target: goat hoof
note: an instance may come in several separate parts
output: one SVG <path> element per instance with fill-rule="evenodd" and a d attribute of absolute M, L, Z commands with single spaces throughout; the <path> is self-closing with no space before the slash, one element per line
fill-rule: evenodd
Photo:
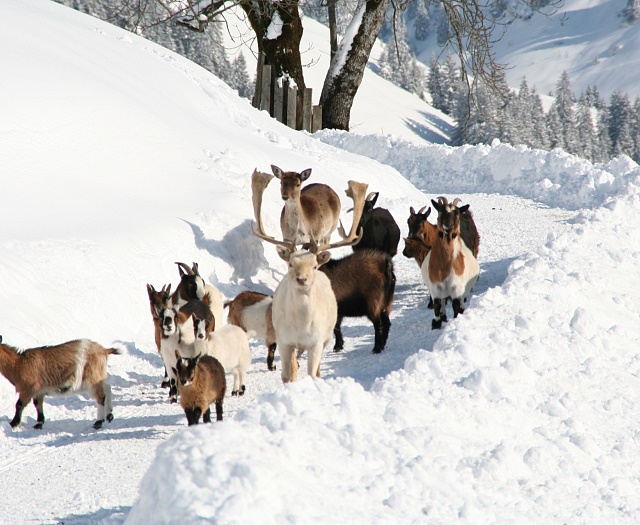
<path fill-rule="evenodd" d="M 343 350 L 343 346 L 337 347 L 338 346 L 334 347 L 333 351 L 335 352 L 339 352 Z"/>
<path fill-rule="evenodd" d="M 171 397 L 170 399 L 170 403 L 173 404 L 173 403 L 177 403 L 177 398 L 175 397 Z"/>
<path fill-rule="evenodd" d="M 37 430 L 41 430 L 43 427 L 43 423 L 39 422 L 33 427 L 33 428 Z"/>
<path fill-rule="evenodd" d="M 276 369 L 276 367 L 275 366 L 271 366 L 267 368 L 270 370 L 268 371 L 275 371 Z"/>
<path fill-rule="evenodd" d="M 170 382 L 168 380 L 164 380 L 161 384 L 161 388 L 170 388 Z"/>
<path fill-rule="evenodd" d="M 238 393 L 239 396 L 243 396 L 244 395 L 246 390 L 246 386 L 244 385 L 242 385 L 240 391 Z"/>
<path fill-rule="evenodd" d="M 101 429 L 103 424 L 104 420 L 98 420 L 94 423 L 93 428 L 96 429 Z"/>
<path fill-rule="evenodd" d="M 107 422 L 112 422 L 114 418 L 113 414 L 109 413 L 106 417 Z"/>
<path fill-rule="evenodd" d="M 238 391 L 234 390 L 231 394 L 233 397 L 238 396 Z"/>
<path fill-rule="evenodd" d="M 382 349 L 380 348 L 374 348 L 372 351 L 372 353 L 376 354 L 380 354 L 382 351 Z"/>
<path fill-rule="evenodd" d="M 432 330 L 439 329 L 441 329 L 442 323 L 442 319 L 438 320 L 434 319 L 432 321 Z"/>
<path fill-rule="evenodd" d="M 16 421 L 12 420 L 10 423 L 11 428 L 14 429 L 20 424 L 20 421 Z"/>

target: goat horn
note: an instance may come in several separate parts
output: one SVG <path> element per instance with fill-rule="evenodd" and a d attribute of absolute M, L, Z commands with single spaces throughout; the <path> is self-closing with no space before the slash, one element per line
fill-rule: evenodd
<path fill-rule="evenodd" d="M 373 197 L 378 193 L 376 192 L 370 192 L 367 196 L 365 200 L 365 201 L 369 201 L 373 199 Z"/>
<path fill-rule="evenodd" d="M 437 199 L 439 203 L 445 206 L 448 206 L 449 203 L 447 198 L 443 196 L 439 196 Z"/>
<path fill-rule="evenodd" d="M 191 267 L 190 267 L 184 263 L 180 262 L 176 262 L 177 265 L 184 270 L 187 275 L 194 275 L 194 273 Z"/>
<path fill-rule="evenodd" d="M 456 197 L 452 203 L 453 208 L 458 206 L 458 203 L 462 202 L 461 199 Z"/>
<path fill-rule="evenodd" d="M 418 212 L 418 214 L 422 214 L 427 207 L 426 205 L 422 207 Z"/>

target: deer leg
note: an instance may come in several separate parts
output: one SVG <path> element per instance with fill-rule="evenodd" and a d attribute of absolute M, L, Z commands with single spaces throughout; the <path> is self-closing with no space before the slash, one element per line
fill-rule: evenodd
<path fill-rule="evenodd" d="M 281 376 L 283 383 L 287 383 L 291 381 L 295 381 L 297 378 L 297 370 L 298 366 L 295 354 L 295 348 L 291 345 L 284 345 L 280 344 L 278 348 L 281 358 Z"/>

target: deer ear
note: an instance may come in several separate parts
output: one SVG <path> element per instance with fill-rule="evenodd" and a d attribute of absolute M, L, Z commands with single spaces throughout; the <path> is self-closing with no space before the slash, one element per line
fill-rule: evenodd
<path fill-rule="evenodd" d="M 303 171 L 299 174 L 300 178 L 301 181 L 303 182 L 307 180 L 310 176 L 312 171 L 312 169 L 310 168 Z"/>
<path fill-rule="evenodd" d="M 284 172 L 278 167 L 274 165 L 271 165 L 271 168 L 273 173 L 276 178 L 280 179 L 284 174 Z"/>
<path fill-rule="evenodd" d="M 323 265 L 329 261 L 331 257 L 331 253 L 329 251 L 325 251 L 317 254 L 316 259 L 319 266 Z"/>
<path fill-rule="evenodd" d="M 291 252 L 288 248 L 281 246 L 276 246 L 276 248 L 277 252 L 281 259 L 282 259 L 287 262 L 290 260 Z"/>

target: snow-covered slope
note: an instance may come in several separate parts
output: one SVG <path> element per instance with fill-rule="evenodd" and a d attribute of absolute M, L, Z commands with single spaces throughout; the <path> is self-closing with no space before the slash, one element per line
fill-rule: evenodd
<path fill-rule="evenodd" d="M 637 264 L 640 257 L 640 168 L 624 157 L 598 167 L 557 151 L 547 153 L 501 145 L 454 148 L 389 138 L 326 132 L 313 137 L 284 128 L 234 95 L 222 82 L 188 61 L 133 35 L 45 0 L 0 1 L 0 43 L 4 81 L 0 83 L 0 181 L 4 196 L 0 210 L 0 333 L 7 343 L 26 348 L 85 336 L 127 350 L 109 361 L 115 420 L 99 432 L 91 430 L 96 406 L 84 396 L 45 399 L 45 429 L 33 430 L 35 410 L 29 405 L 18 430 L 9 427 L 16 399 L 12 385 L 0 377 L 0 524 L 299 523 L 637 523 L 640 519 L 638 425 L 633 413 L 640 400 L 640 374 Z M 178 283 L 175 261 L 198 262 L 204 276 L 230 298 L 243 289 L 273 290 L 287 268 L 271 248 L 252 237 L 249 177 L 255 166 L 266 171 L 272 163 L 287 169 L 313 168 L 312 180 L 327 182 L 340 191 L 347 225 L 349 203 L 342 192 L 349 178 L 368 182 L 405 231 L 409 206 L 421 207 L 442 192 L 470 203 L 481 234 L 481 275 L 465 313 L 440 332 L 431 331 L 426 293 L 416 264 L 398 255 L 394 260 L 397 284 L 390 339 L 383 354 L 371 355 L 372 329 L 367 320 L 345 322 L 345 352 L 324 352 L 321 381 L 305 378 L 287 387 L 265 366 L 265 345 L 255 341 L 245 397 L 225 399 L 225 422 L 189 429 L 180 407 L 169 403 L 159 384 L 163 367 L 155 349 L 145 284 Z M 275 184 L 265 196 L 266 229 L 276 234 L 281 201 Z M 374 100 L 393 100 L 382 84 Z"/>

